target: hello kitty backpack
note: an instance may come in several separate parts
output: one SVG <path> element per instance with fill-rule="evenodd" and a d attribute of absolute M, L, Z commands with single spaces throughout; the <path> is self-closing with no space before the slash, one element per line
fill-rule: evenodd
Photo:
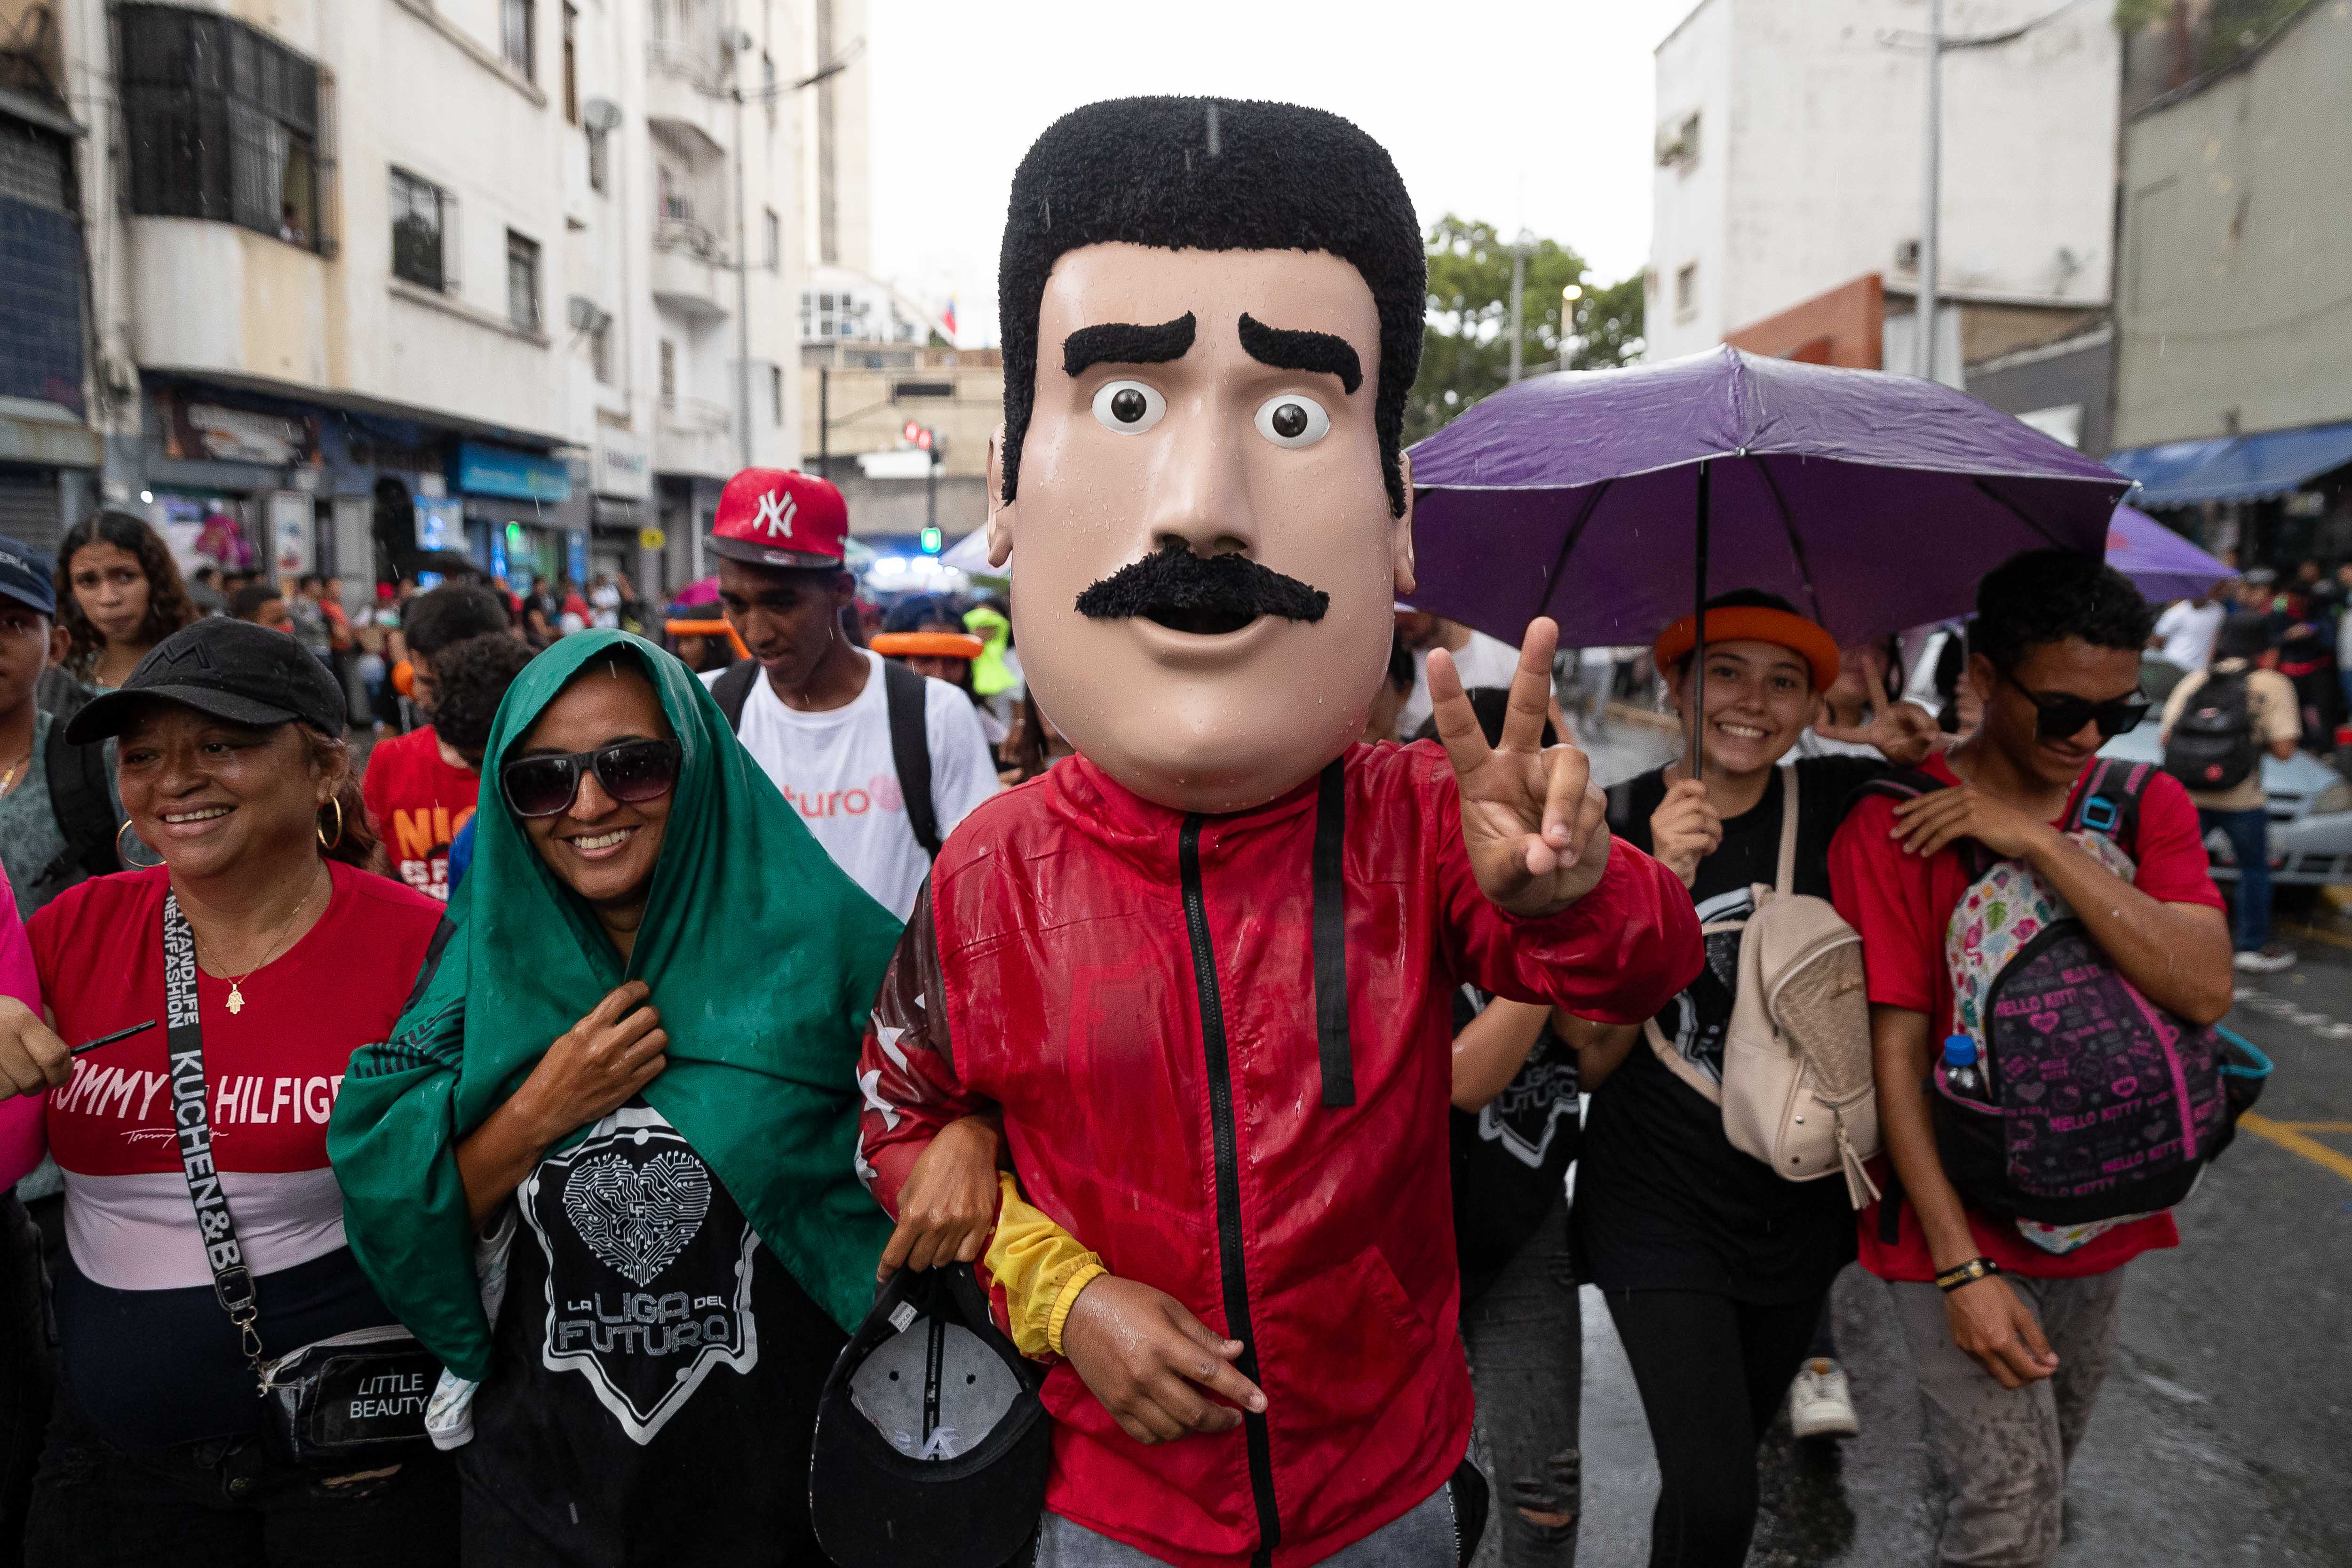
<path fill-rule="evenodd" d="M 2123 1219 L 2169 1207 L 2187 1195 L 2203 1165 L 2228 1142 L 2231 1120 L 2223 1085 L 2224 1045 L 2216 1029 L 2192 1025 L 2152 1002 L 2112 964 L 2063 897 L 2023 859 L 2001 859 L 1966 839 L 1953 846 L 1972 877 L 1948 925 L 1944 952 L 1954 993 L 1952 1031 L 1976 1042 L 1984 1084 L 1980 1099 L 1954 1092 L 1938 1052 L 1928 1094 L 1941 1163 L 1957 1191 L 1979 1208 L 2017 1220 L 2027 1238 L 2061 1252 Z M 2139 801 L 2157 769 L 2102 758 L 2077 785 L 2063 820 L 2066 834 L 2120 878 L 2133 878 Z M 1933 776 L 1904 771 L 1873 783 L 1869 790 L 1907 798 L 1945 786 Z"/>

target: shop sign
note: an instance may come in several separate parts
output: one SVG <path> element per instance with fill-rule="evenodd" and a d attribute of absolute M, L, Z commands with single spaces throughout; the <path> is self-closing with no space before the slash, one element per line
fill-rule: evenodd
<path fill-rule="evenodd" d="M 166 393 L 158 395 L 163 416 L 163 439 L 166 455 L 175 459 L 228 461 L 274 467 L 316 464 L 319 460 L 320 426 L 315 416 L 257 412 Z"/>
<path fill-rule="evenodd" d="M 273 558 L 278 576 L 299 575 L 311 571 L 313 563 L 314 508 L 311 496 L 299 491 L 278 491 L 269 496 L 268 513 Z"/>
<path fill-rule="evenodd" d="M 572 487 L 568 464 L 555 458 L 478 443 L 461 443 L 458 449 L 457 489 L 468 493 L 546 502 L 562 502 L 571 500 Z"/>
<path fill-rule="evenodd" d="M 415 504 L 417 547 L 422 551 L 434 552 L 464 548 L 465 535 L 461 500 L 457 498 L 439 497 L 418 497 Z"/>
<path fill-rule="evenodd" d="M 598 494 L 638 500 L 651 496 L 650 457 L 643 439 L 630 433 L 607 427 L 599 429 L 594 459 L 594 489 Z"/>

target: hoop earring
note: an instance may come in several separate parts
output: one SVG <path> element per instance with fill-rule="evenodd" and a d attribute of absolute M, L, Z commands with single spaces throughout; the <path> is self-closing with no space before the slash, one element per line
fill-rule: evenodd
<path fill-rule="evenodd" d="M 133 823 L 126 817 L 114 837 L 118 863 L 127 868 L 132 865 L 129 853 L 124 847 L 122 842 L 123 834 L 133 828 Z"/>
<path fill-rule="evenodd" d="M 334 808 L 336 829 L 331 840 L 322 827 L 314 824 L 314 830 L 324 851 L 331 852 L 341 843 L 344 834 L 345 824 L 343 812 L 339 796 L 331 798 L 330 804 Z"/>

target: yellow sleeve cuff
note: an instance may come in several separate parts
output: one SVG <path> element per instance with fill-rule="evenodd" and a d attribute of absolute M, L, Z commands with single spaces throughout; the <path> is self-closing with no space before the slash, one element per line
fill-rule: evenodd
<path fill-rule="evenodd" d="M 1087 1284 L 1109 1272 L 1098 1262 L 1089 1262 L 1071 1273 L 1056 1297 L 1046 1328 L 1047 1347 L 1056 1355 L 1063 1354 L 1062 1336 L 1068 1315 L 1078 1295 Z"/>
<path fill-rule="evenodd" d="M 1012 1173 L 1000 1172 L 1001 1205 L 998 1222 L 983 1261 L 1005 1298 L 1008 1332 L 1023 1355 L 1034 1359 L 1060 1354 L 1060 1334 L 1071 1304 L 1085 1284 L 1106 1270 L 1099 1258 L 1024 1198 Z"/>

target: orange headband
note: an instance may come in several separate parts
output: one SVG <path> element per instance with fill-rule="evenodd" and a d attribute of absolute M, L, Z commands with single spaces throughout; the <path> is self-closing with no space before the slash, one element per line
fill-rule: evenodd
<path fill-rule="evenodd" d="M 884 657 L 927 657 L 978 659 L 985 647 L 982 638 L 968 634 L 938 632 L 879 633 L 869 641 L 872 651 Z"/>
<path fill-rule="evenodd" d="M 741 659 L 751 657 L 748 648 L 728 621 L 721 618 L 704 620 L 670 619 L 664 623 L 664 631 L 674 636 L 723 637 L 730 641 L 737 657 Z"/>
<path fill-rule="evenodd" d="M 1801 616 L 1764 605 L 1738 605 L 1706 611 L 1706 638 L 1710 644 L 1744 640 L 1761 641 L 1788 648 L 1803 658 L 1811 669 L 1815 691 L 1826 690 L 1837 679 L 1841 662 L 1839 648 L 1824 628 Z M 1696 643 L 1696 616 L 1687 615 L 1662 630 L 1653 646 L 1654 662 L 1661 672 L 1670 670 L 1692 652 Z"/>

